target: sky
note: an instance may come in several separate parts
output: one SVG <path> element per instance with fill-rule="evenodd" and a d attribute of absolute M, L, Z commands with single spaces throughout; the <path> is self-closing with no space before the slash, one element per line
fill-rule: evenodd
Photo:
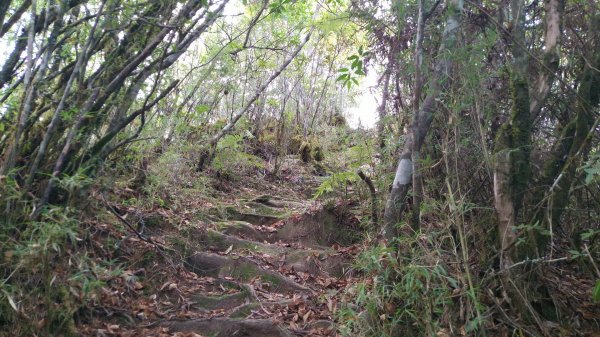
<path fill-rule="evenodd" d="M 378 102 L 376 98 L 378 74 L 372 69 L 370 69 L 365 77 L 360 80 L 358 89 L 359 93 L 355 100 L 355 104 L 348 107 L 345 112 L 347 116 L 350 126 L 356 128 L 360 125 L 364 128 L 373 128 L 378 120 L 377 111 Z"/>

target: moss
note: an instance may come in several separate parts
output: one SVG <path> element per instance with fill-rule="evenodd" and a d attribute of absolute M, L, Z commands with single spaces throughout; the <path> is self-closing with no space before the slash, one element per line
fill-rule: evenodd
<path fill-rule="evenodd" d="M 323 160 L 324 158 L 324 154 L 321 146 L 316 144 L 312 150 L 312 157 L 313 157 L 315 161 L 319 162 Z"/>
<path fill-rule="evenodd" d="M 289 154 L 295 154 L 299 153 L 301 145 L 302 145 L 304 141 L 302 136 L 300 135 L 295 135 L 289 140 L 288 151 Z"/>
<path fill-rule="evenodd" d="M 216 225 L 216 229 L 220 231 L 221 230 L 230 228 L 234 228 L 238 229 L 242 228 L 247 227 L 247 226 L 246 222 L 240 221 L 221 221 L 223 222 L 218 222 L 214 225 Z"/>
<path fill-rule="evenodd" d="M 236 293 L 219 296 L 194 296 L 193 301 L 201 308 L 209 310 L 214 310 L 222 307 L 230 303 L 244 303 L 245 299 L 249 297 L 249 293 L 246 289 Z"/>
<path fill-rule="evenodd" d="M 218 233 L 214 231 L 213 231 L 208 230 L 206 236 L 208 246 L 209 245 L 216 246 L 220 247 L 224 245 L 225 243 L 224 237 Z"/>
<path fill-rule="evenodd" d="M 299 150 L 300 157 L 302 161 L 306 163 L 312 160 L 311 147 L 310 143 L 305 141 L 305 142 L 302 143 Z"/>
<path fill-rule="evenodd" d="M 260 306 L 259 305 L 258 303 L 250 303 L 240 307 L 233 312 L 231 313 L 230 318 L 237 318 L 241 319 L 245 318 L 251 314 L 253 309 L 254 310 L 256 309 Z"/>
<path fill-rule="evenodd" d="M 237 265 L 233 271 L 232 270 L 231 276 L 238 279 L 242 281 L 248 281 L 257 276 L 260 276 L 260 271 L 254 266 L 248 263 L 243 263 L 238 266 Z"/>
<path fill-rule="evenodd" d="M 340 127 L 346 127 L 347 125 L 347 121 L 346 119 L 341 113 L 337 112 L 332 115 L 332 116 L 329 124 L 333 126 Z"/>
<path fill-rule="evenodd" d="M 175 248 L 176 250 L 184 255 L 187 255 L 190 251 L 190 247 L 186 241 L 180 237 L 176 236 L 174 237 L 169 237 L 168 240 L 171 246 Z M 184 236 L 189 238 L 189 235 Z"/>
<path fill-rule="evenodd" d="M 47 327 L 49 333 L 53 336 L 76 336 L 76 330 L 72 311 L 75 307 L 70 294 L 66 287 L 58 286 L 60 287 L 53 287 L 49 288 L 49 295 L 48 300 L 51 301 L 50 307 L 48 308 L 47 315 L 48 322 Z"/>
<path fill-rule="evenodd" d="M 532 123 L 529 108 L 530 100 L 527 80 L 519 77 L 515 75 L 511 82 L 511 88 L 513 99 L 513 104 L 511 120 L 511 187 L 513 194 L 513 199 L 515 206 L 515 211 L 518 212 L 531 177 L 530 161 L 531 143 Z"/>
<path fill-rule="evenodd" d="M 261 277 L 262 280 L 271 284 L 271 286 L 275 287 L 276 288 L 281 285 L 281 279 L 273 275 L 269 274 L 263 274 Z"/>
<path fill-rule="evenodd" d="M 263 215 L 276 217 L 281 218 L 288 216 L 287 212 L 284 210 L 279 209 L 267 206 L 267 205 L 257 202 L 249 202 L 244 205 L 250 207 L 250 212 L 247 212 L 257 215 Z"/>

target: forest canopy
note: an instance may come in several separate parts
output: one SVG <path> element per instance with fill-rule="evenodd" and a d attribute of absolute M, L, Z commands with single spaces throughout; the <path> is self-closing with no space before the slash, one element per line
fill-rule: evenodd
<path fill-rule="evenodd" d="M 326 336 L 598 336 L 600 316 L 600 4 L 593 0 L 513 0 L 509 1 L 417 0 L 3 0 L 0 4 L 0 316 L 0 336 L 138 335 L 175 336 L 186 331 L 214 336 L 280 336 L 303 335 Z M 366 95 L 373 95 L 378 103 L 367 112 L 378 117 L 373 129 L 349 124 L 350 112 Z M 365 88 L 366 77 L 377 78 L 374 87 Z"/>

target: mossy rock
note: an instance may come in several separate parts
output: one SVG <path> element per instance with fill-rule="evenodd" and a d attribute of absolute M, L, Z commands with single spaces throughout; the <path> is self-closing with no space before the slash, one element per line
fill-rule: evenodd
<path fill-rule="evenodd" d="M 262 233 L 256 230 L 250 223 L 243 221 L 224 221 L 215 224 L 218 231 L 225 234 L 232 235 L 238 235 L 255 240 L 262 240 Z"/>
<path fill-rule="evenodd" d="M 313 214 L 305 214 L 302 218 L 295 221 L 289 221 L 282 227 L 278 229 L 277 238 L 283 241 L 289 241 L 293 240 L 302 242 L 309 247 L 313 247 L 320 248 L 324 246 L 328 246 L 335 243 L 343 245 L 350 245 L 358 242 L 357 232 L 350 227 L 331 210 L 323 210 Z"/>
<path fill-rule="evenodd" d="M 243 207 L 248 209 L 253 214 L 261 215 L 265 215 L 277 217 L 281 219 L 286 218 L 290 216 L 290 212 L 284 209 L 272 207 L 264 203 L 251 201 L 244 204 Z"/>

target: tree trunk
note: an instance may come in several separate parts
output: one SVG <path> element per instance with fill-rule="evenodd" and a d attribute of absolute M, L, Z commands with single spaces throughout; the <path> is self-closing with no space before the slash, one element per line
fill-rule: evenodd
<path fill-rule="evenodd" d="M 585 64 L 578 88 L 573 119 L 562 129 L 561 136 L 553 147 L 549 158 L 544 164 L 542 176 L 539 180 L 537 185 L 544 189 L 534 195 L 534 205 L 542 204 L 542 206 L 534 216 L 533 221 L 543 224 L 545 228 L 552 230 L 552 226 L 557 226 L 568 204 L 571 186 L 577 177 L 576 169 L 589 150 L 587 144 L 592 137 L 599 121 L 594 121 L 593 110 L 598 106 L 600 98 L 600 54 L 600 43 L 598 39 L 600 28 L 600 16 L 597 16 L 591 26 L 592 35 L 596 36 L 594 49 L 589 60 Z M 535 244 L 538 251 L 543 251 L 548 241 L 547 236 L 535 235 Z"/>
<path fill-rule="evenodd" d="M 542 67 L 539 76 L 531 90 L 530 101 L 530 111 L 533 120 L 539 115 L 541 110 L 549 95 L 556 76 L 555 74 L 558 69 L 560 62 L 560 48 L 559 44 L 562 32 L 562 17 L 564 10 L 565 0 L 547 0 L 545 4 L 545 9 L 546 13 L 545 22 L 544 50 Z"/>
<path fill-rule="evenodd" d="M 506 252 L 514 243 L 516 236 L 513 232 L 513 227 L 520 210 L 524 194 L 531 175 L 530 169 L 531 123 L 528 77 L 528 56 L 525 44 L 524 26 L 525 22 L 524 0 L 515 0 L 511 1 L 512 21 L 511 48 L 513 59 L 510 71 L 510 85 L 512 97 L 511 115 L 508 122 L 504 124 L 499 131 L 494 144 L 495 161 L 494 166 L 494 203 L 497 214 L 501 248 L 502 252 Z M 511 260 L 508 255 L 501 263 Z"/>
<path fill-rule="evenodd" d="M 377 109 L 378 117 L 377 128 L 378 144 L 380 149 L 383 149 L 385 146 L 385 119 L 387 115 L 387 102 L 389 99 L 389 86 L 392 70 L 392 61 L 391 56 L 383 76 L 383 89 L 381 101 Z"/>
<path fill-rule="evenodd" d="M 423 45 L 424 23 L 424 0 L 418 0 L 418 9 L 417 32 L 415 47 L 415 79 L 414 86 L 413 109 L 415 114 L 419 111 L 420 97 L 423 83 L 422 82 Z M 412 227 L 416 232 L 420 227 L 420 208 L 424 193 L 420 163 L 420 148 L 416 146 L 418 143 L 413 143 L 412 161 L 413 167 L 413 198 Z M 414 129 L 413 131 L 418 139 L 418 129 Z"/>
<path fill-rule="evenodd" d="M 449 84 L 450 74 L 453 62 L 449 56 L 455 47 L 459 28 L 459 22 L 463 9 L 463 0 L 449 0 L 447 7 L 448 14 L 438 54 L 439 58 L 435 68 L 428 93 L 421 107 L 415 116 L 412 129 L 407 136 L 398 164 L 391 192 L 386 204 L 384 215 L 384 226 L 381 234 L 385 238 L 390 240 L 397 236 L 396 226 L 401 220 L 405 200 L 411 184 L 413 171 L 412 156 L 413 149 L 420 149 L 431 124 L 441 94 L 445 92 Z"/>

